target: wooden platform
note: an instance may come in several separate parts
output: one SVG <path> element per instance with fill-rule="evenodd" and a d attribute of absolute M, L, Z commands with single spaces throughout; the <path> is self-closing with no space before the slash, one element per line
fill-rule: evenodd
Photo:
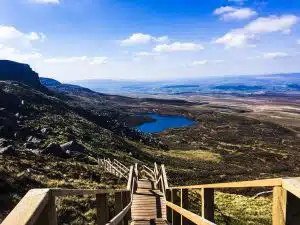
<path fill-rule="evenodd" d="M 163 195 L 160 191 L 155 188 L 154 182 L 149 179 L 140 179 L 138 182 L 137 191 L 133 195 L 133 199 L 131 211 L 132 217 L 132 221 L 131 225 L 163 225 L 167 224 L 166 219 L 166 210 L 165 199 Z"/>

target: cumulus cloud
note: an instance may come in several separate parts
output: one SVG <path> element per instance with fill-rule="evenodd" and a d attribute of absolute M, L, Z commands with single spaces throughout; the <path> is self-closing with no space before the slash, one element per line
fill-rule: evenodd
<path fill-rule="evenodd" d="M 44 41 L 46 37 L 45 34 L 36 32 L 24 33 L 14 27 L 10 26 L 6 26 L 0 25 L 0 44 L 4 44 L 4 45 L 12 47 L 25 48 L 30 48 L 33 41 Z"/>
<path fill-rule="evenodd" d="M 138 56 L 155 56 L 160 55 L 156 52 L 139 52 L 134 55 Z"/>
<path fill-rule="evenodd" d="M 42 56 L 37 50 L 32 47 L 32 43 L 38 41 L 42 41 L 47 37 L 43 33 L 31 32 L 25 33 L 12 26 L 8 26 L 0 25 L 0 58 L 9 59 L 9 60 L 22 61 L 20 62 L 41 58 Z"/>
<path fill-rule="evenodd" d="M 25 53 L 18 50 L 14 48 L 5 46 L 2 44 L 0 44 L 0 58 L 10 60 L 22 62 L 35 59 L 39 59 L 43 56 L 40 53 L 36 52 L 31 52 Z"/>
<path fill-rule="evenodd" d="M 168 36 L 155 37 L 151 35 L 147 34 L 139 33 L 134 33 L 129 37 L 121 41 L 121 45 L 129 45 L 146 44 L 152 42 L 156 42 L 161 43 L 168 42 L 169 40 Z"/>
<path fill-rule="evenodd" d="M 162 44 L 156 45 L 156 47 L 154 49 L 155 52 L 182 52 L 187 51 L 189 52 L 202 50 L 204 49 L 202 45 L 194 43 L 188 42 L 184 43 L 180 42 L 173 42 L 175 43 L 167 44 Z"/>
<path fill-rule="evenodd" d="M 103 64 L 107 63 L 108 57 L 103 56 L 99 57 L 94 57 L 81 56 L 77 57 L 58 57 L 45 59 L 44 62 L 49 63 L 71 63 L 82 62 L 86 62 L 92 65 L 99 64 Z"/>
<path fill-rule="evenodd" d="M 277 32 L 285 33 L 289 33 L 294 25 L 299 21 L 298 17 L 294 15 L 282 15 L 284 16 L 279 16 L 261 17 L 251 22 L 244 27 L 239 29 L 235 29 L 227 33 L 223 36 L 214 41 L 217 44 L 223 44 L 226 48 L 252 46 L 251 41 L 257 39 L 258 35 Z"/>
<path fill-rule="evenodd" d="M 197 60 L 199 61 L 194 61 L 192 64 L 192 66 L 204 65 L 211 64 L 215 64 L 222 63 L 225 61 L 223 60 Z"/>
<path fill-rule="evenodd" d="M 249 8 L 238 8 L 229 6 L 226 6 L 218 8 L 214 11 L 215 16 L 216 15 L 220 15 L 222 20 L 240 20 L 247 19 L 253 17 L 257 15 L 257 12 Z"/>
<path fill-rule="evenodd" d="M 29 0 L 32 2 L 42 4 L 60 4 L 60 0 Z"/>
<path fill-rule="evenodd" d="M 264 57 L 262 58 L 269 59 L 284 58 L 289 56 L 287 53 L 283 52 L 268 52 L 270 53 L 266 53 L 262 56 Z"/>

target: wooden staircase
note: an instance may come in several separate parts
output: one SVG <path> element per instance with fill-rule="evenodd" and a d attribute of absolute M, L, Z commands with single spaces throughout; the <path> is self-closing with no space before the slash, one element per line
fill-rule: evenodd
<path fill-rule="evenodd" d="M 272 225 L 300 225 L 300 178 L 280 178 L 239 182 L 170 187 L 169 188 L 166 171 L 163 164 L 159 168 L 155 162 L 153 170 L 145 165 L 139 166 L 136 164 L 129 169 L 117 160 L 104 159 L 99 161 L 100 168 L 116 175 L 121 178 L 126 178 L 128 181 L 126 190 L 102 189 L 93 190 L 89 189 L 32 189 L 27 193 L 0 225 L 57 225 L 56 199 L 65 196 L 73 196 L 92 195 L 96 196 L 97 225 L 128 225 L 129 221 L 133 225 L 164 225 L 168 224 L 177 225 L 186 225 L 190 224 L 203 225 L 215 225 L 214 216 L 214 189 L 221 189 L 250 188 L 271 188 L 273 192 L 272 221 Z M 189 206 L 189 197 L 188 192 L 201 191 L 201 215 L 198 215 L 188 210 Z M 115 198 L 114 209 L 114 217 L 110 219 L 108 211 L 108 198 L 113 193 Z"/>
<path fill-rule="evenodd" d="M 163 193 L 155 187 L 155 181 L 151 180 L 148 177 L 143 179 L 139 179 L 137 183 L 137 189 L 133 196 L 132 207 L 131 209 L 132 225 L 148 225 L 162 224 L 166 224 L 166 210 L 165 199 Z"/>

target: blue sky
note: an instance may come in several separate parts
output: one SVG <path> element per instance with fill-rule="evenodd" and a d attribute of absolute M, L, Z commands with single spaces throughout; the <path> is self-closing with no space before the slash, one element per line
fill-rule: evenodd
<path fill-rule="evenodd" d="M 89 79 L 116 79 L 155 80 L 193 78 L 212 76 L 300 72 L 300 1 L 294 0 L 138 0 L 0 0 L 0 58 L 15 60 L 29 64 L 42 76 L 55 78 L 62 81 Z"/>

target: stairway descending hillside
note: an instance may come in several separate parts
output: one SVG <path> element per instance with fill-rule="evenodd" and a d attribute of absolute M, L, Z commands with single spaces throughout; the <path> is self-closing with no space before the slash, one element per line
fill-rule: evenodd
<path fill-rule="evenodd" d="M 214 189 L 257 188 L 273 188 L 272 225 L 299 225 L 300 217 L 300 177 L 292 178 L 279 178 L 238 182 L 185 186 L 169 187 L 166 171 L 163 164 L 159 168 L 155 162 L 153 170 L 145 165 L 138 166 L 137 164 L 128 168 L 120 162 L 116 160 L 102 159 L 99 163 L 100 168 L 117 176 L 121 179 L 128 179 L 127 188 L 123 190 L 111 189 L 98 189 L 94 190 L 86 189 L 33 189 L 29 191 L 12 211 L 4 220 L 1 225 L 57 225 L 56 198 L 67 196 L 73 196 L 92 195 L 96 196 L 97 225 L 129 225 L 151 225 L 184 225 L 188 224 L 203 225 L 216 225 L 214 214 L 215 209 L 214 194 Z M 193 193 L 195 191 L 201 192 L 201 216 L 189 211 L 189 192 Z M 109 215 L 109 208 L 108 199 L 111 194 L 115 195 L 114 217 Z"/>
<path fill-rule="evenodd" d="M 148 178 L 138 179 L 137 186 L 137 190 L 133 195 L 133 199 L 131 212 L 132 218 L 132 225 L 143 225 L 166 224 L 166 212 L 165 199 L 163 193 L 157 189 L 154 181 Z"/>

